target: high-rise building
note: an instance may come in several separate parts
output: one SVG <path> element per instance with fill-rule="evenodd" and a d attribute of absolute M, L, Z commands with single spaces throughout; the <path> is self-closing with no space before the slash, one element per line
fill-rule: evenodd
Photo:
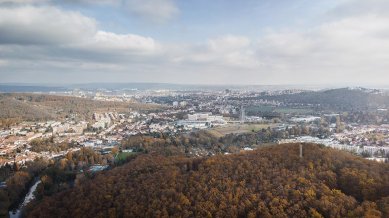
<path fill-rule="evenodd" d="M 245 110 L 242 104 L 241 109 L 241 113 L 240 122 L 243 123 L 245 122 Z"/>

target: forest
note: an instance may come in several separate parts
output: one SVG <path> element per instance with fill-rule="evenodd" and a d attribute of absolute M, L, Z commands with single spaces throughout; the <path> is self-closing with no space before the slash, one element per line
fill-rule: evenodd
<path fill-rule="evenodd" d="M 8 127 L 12 124 L 23 121 L 40 121 L 65 118 L 71 115 L 76 115 L 79 120 L 87 120 L 92 119 L 93 112 L 106 112 L 110 111 L 125 112 L 129 112 L 130 108 L 137 110 L 154 110 L 159 109 L 159 106 L 151 104 L 144 104 L 136 101 L 130 102 L 113 102 L 97 101 L 90 99 L 76 97 L 41 94 L 9 93 L 0 94 L 0 127 Z"/>
<path fill-rule="evenodd" d="M 8 213 L 9 208 L 17 206 L 20 198 L 25 195 L 28 190 L 28 188 L 31 184 L 36 176 L 37 176 L 49 165 L 49 161 L 42 159 L 37 159 L 28 163 L 22 168 L 17 164 L 13 166 L 7 165 L 0 168 L 0 179 L 6 179 L 7 189 L 0 189 L 0 217 L 5 217 Z"/>
<path fill-rule="evenodd" d="M 329 135 L 329 129 L 325 127 L 316 128 L 312 128 L 304 124 L 299 124 L 289 128 L 284 129 L 268 128 L 264 128 L 241 134 L 235 134 L 231 133 L 226 135 L 221 136 L 216 134 L 212 131 L 204 130 L 195 131 L 178 135 L 171 135 L 164 133 L 153 133 L 149 135 L 137 135 L 126 138 L 120 142 L 122 149 L 133 149 L 137 151 L 144 152 L 163 154 L 167 155 L 176 154 L 180 152 L 190 156 L 190 151 L 194 149 L 204 149 L 213 153 L 217 153 L 222 154 L 226 152 L 230 153 L 234 153 L 238 152 L 245 147 L 257 147 L 269 144 L 274 144 L 280 139 L 288 138 L 292 136 L 310 135 L 319 137 Z"/>
<path fill-rule="evenodd" d="M 375 109 L 381 107 L 385 107 L 389 105 L 389 96 L 381 93 L 377 93 L 377 90 L 371 90 L 362 88 L 358 89 L 341 88 L 335 89 L 319 91 L 307 91 L 299 93 L 293 94 L 269 95 L 264 93 L 260 96 L 254 98 L 279 101 L 289 105 L 305 105 L 318 106 L 314 108 L 317 110 L 323 109 L 327 110 L 346 111 L 358 111 L 371 109 Z"/>
<path fill-rule="evenodd" d="M 93 175 L 87 171 L 89 167 L 96 164 L 101 165 L 106 165 L 113 167 L 127 162 L 134 157 L 130 156 L 118 163 L 115 162 L 114 158 L 115 152 L 103 155 L 89 148 L 82 148 L 78 151 L 68 152 L 64 157 L 60 158 L 47 160 L 48 159 L 38 158 L 23 165 L 18 164 L 2 166 L 0 169 L 0 179 L 5 181 L 7 187 L 3 189 L 0 189 L 0 217 L 4 217 L 8 214 L 8 210 L 17 206 L 23 196 L 25 195 L 33 181 L 39 178 L 41 182 L 35 193 L 36 198 L 40 200 L 44 196 L 49 196 L 68 189 L 72 187 L 76 184 L 87 179 Z M 62 143 L 60 146 L 68 146 Z M 80 173 L 84 171 L 86 173 Z"/>
<path fill-rule="evenodd" d="M 29 205 L 26 217 L 389 217 L 389 165 L 369 161 L 342 151 L 335 150 L 314 144 L 303 144 L 303 157 L 299 158 L 299 144 L 281 144 L 262 148 L 252 151 L 235 154 L 196 158 L 188 158 L 181 155 L 165 156 L 151 153 L 138 156 L 128 163 L 97 175 L 92 179 L 76 184 L 75 187 L 48 197 Z"/>

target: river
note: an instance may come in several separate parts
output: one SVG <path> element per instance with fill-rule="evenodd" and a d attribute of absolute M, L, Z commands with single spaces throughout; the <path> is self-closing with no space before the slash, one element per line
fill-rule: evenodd
<path fill-rule="evenodd" d="M 20 218 L 22 210 L 23 210 L 25 206 L 35 198 L 34 194 L 33 194 L 37 187 L 41 182 L 40 178 L 39 180 L 34 183 L 31 187 L 29 191 L 25 197 L 23 201 L 18 207 L 16 210 L 13 210 L 9 211 L 9 217 L 12 218 Z"/>

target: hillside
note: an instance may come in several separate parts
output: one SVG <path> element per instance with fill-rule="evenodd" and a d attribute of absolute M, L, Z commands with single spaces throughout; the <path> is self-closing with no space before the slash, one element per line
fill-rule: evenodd
<path fill-rule="evenodd" d="M 309 104 L 320 105 L 325 108 L 337 109 L 346 110 L 360 110 L 381 107 L 385 107 L 389 106 L 389 96 L 383 94 L 377 93 L 377 90 L 372 90 L 360 88 L 360 89 L 341 88 L 339 89 L 334 89 L 322 91 L 312 92 L 314 91 L 305 92 L 294 94 L 289 94 L 281 95 L 260 97 L 271 100 L 276 100 L 288 103 L 303 104 Z"/>
<path fill-rule="evenodd" d="M 158 109 L 157 105 L 144 104 L 136 102 L 114 102 L 96 101 L 89 99 L 75 97 L 40 94 L 11 93 L 13 94 L 0 94 L 0 115 L 0 119 L 8 119 L 17 118 L 20 120 L 45 120 L 57 118 L 63 118 L 71 114 L 76 114 L 81 119 L 91 119 L 93 112 L 104 112 L 109 111 L 128 112 L 130 107 L 136 110 Z"/>
<path fill-rule="evenodd" d="M 0 105 L 1 109 L 0 114 L 0 118 L 18 118 L 32 120 L 51 119 L 55 117 L 55 115 L 44 108 L 43 107 L 39 107 L 36 105 L 30 104 L 27 102 L 19 100 L 16 99 L 11 97 L 7 97 L 3 95 L 0 95 Z"/>
<path fill-rule="evenodd" d="M 36 205 L 31 205 L 27 217 L 193 217 L 384 217 L 389 217 L 389 165 L 367 161 L 344 152 L 338 151 L 312 144 L 304 144 L 304 158 L 300 159 L 298 155 L 299 144 L 282 144 L 263 148 L 250 152 L 233 155 L 216 156 L 199 159 L 192 159 L 181 157 L 167 157 L 148 155 L 142 155 L 125 165 L 100 174 L 68 191 L 44 199 Z"/>

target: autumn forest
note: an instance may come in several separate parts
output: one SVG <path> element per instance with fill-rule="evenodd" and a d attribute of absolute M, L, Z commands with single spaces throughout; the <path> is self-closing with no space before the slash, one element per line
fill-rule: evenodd
<path fill-rule="evenodd" d="M 73 188 L 45 198 L 41 202 L 30 205 L 28 211 L 28 217 L 389 217 L 389 165 L 368 161 L 350 154 L 314 144 L 303 144 L 303 157 L 299 158 L 299 144 L 283 144 L 260 148 L 254 151 L 243 152 L 239 154 L 221 155 L 204 158 L 189 158 L 181 156 L 166 157 L 155 154 L 140 155 L 129 163 L 101 173 L 94 178 L 78 184 Z"/>

